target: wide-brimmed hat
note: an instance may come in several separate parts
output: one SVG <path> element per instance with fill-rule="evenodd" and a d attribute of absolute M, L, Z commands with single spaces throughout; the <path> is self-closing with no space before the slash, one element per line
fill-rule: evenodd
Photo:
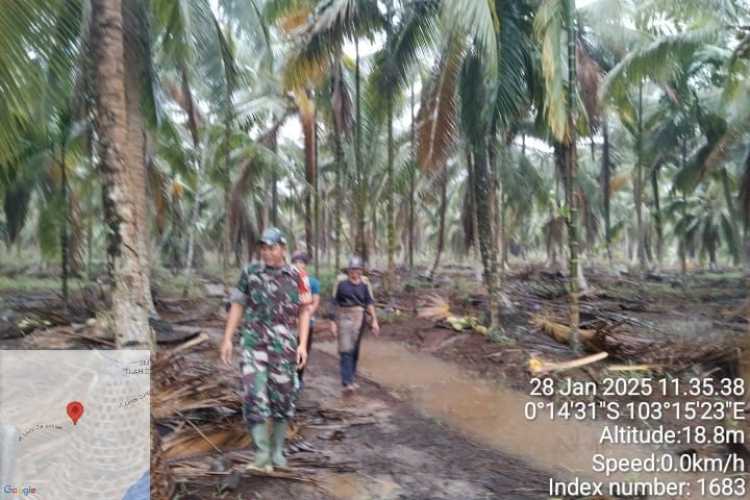
<path fill-rule="evenodd" d="M 278 244 L 282 245 L 286 245 L 286 240 L 281 230 L 275 227 L 268 227 L 262 234 L 257 243 L 268 245 L 270 246 Z"/>
<path fill-rule="evenodd" d="M 292 263 L 300 261 L 306 264 L 310 263 L 309 262 L 309 257 L 307 253 L 303 251 L 296 251 L 292 256 L 291 261 Z"/>
<path fill-rule="evenodd" d="M 354 269 L 358 269 L 363 270 L 364 268 L 363 260 L 358 256 L 351 256 L 348 262 L 347 269 L 347 270 Z"/>

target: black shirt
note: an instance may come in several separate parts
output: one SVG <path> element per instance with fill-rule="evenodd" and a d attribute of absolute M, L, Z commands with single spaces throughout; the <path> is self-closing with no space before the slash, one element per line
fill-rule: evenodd
<path fill-rule="evenodd" d="M 336 305 L 344 307 L 357 306 L 365 307 L 374 304 L 374 300 L 367 284 L 363 282 L 356 284 L 352 283 L 348 278 L 338 284 L 334 298 Z"/>

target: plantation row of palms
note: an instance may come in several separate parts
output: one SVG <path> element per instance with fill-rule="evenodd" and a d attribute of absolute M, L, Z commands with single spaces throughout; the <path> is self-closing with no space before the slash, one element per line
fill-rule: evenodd
<path fill-rule="evenodd" d="M 256 237 L 265 226 L 278 225 L 320 262 L 339 267 L 344 255 L 354 252 L 384 265 L 386 286 L 394 286 L 396 265 L 428 264 L 434 271 L 446 252 L 456 259 L 475 255 L 481 262 L 490 299 L 491 331 L 498 333 L 502 270 L 512 255 L 542 254 L 555 266 L 565 258 L 571 276 L 572 324 L 577 324 L 577 294 L 586 284 L 581 262 L 631 258 L 643 272 L 650 267 L 697 264 L 738 266 L 743 263 L 750 210 L 750 159 L 747 129 L 750 116 L 750 6 L 746 0 L 595 0 L 454 0 L 7 0 L 0 18 L 0 188 L 4 209 L 0 224 L 7 249 L 37 247 L 45 260 L 62 263 L 64 294 L 69 274 L 90 271 L 94 258 L 106 255 L 112 277 L 119 345 L 144 342 L 137 332 L 153 309 L 148 283 L 149 271 L 157 262 L 184 275 L 189 286 L 195 269 L 214 253 L 220 255 L 224 276 L 254 253 Z"/>

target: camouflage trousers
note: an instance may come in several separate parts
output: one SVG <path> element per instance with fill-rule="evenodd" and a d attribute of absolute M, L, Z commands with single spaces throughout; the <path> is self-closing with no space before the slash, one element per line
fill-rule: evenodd
<path fill-rule="evenodd" d="M 250 425 L 266 421 L 271 418 L 276 420 L 289 419 L 294 416 L 296 401 L 299 389 L 299 382 L 296 367 L 296 355 L 297 345 L 296 332 L 289 332 L 286 327 L 280 325 L 264 332 L 244 331 L 243 336 L 242 360 L 240 361 L 244 418 Z"/>

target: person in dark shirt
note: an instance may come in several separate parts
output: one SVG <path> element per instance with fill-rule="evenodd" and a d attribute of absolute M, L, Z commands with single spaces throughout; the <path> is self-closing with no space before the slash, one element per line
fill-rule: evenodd
<path fill-rule="evenodd" d="M 380 329 L 375 312 L 375 302 L 370 283 L 363 275 L 363 264 L 361 258 L 354 256 L 349 261 L 346 278 L 339 279 L 334 287 L 333 294 L 333 300 L 336 307 L 335 320 L 333 329 L 338 338 L 338 348 L 340 355 L 340 369 L 344 394 L 349 396 L 358 386 L 355 380 L 361 340 L 364 327 L 368 323 L 374 334 L 378 337 Z"/>
<path fill-rule="evenodd" d="M 314 328 L 315 324 L 315 315 L 319 309 L 320 301 L 320 281 L 315 277 L 308 274 L 311 295 L 309 332 L 306 349 L 308 354 L 308 361 L 311 352 Z M 294 266 L 303 274 L 307 274 L 307 265 L 309 261 L 309 257 L 303 250 L 293 253 L 291 261 Z M 298 376 L 300 383 L 300 392 L 304 386 L 304 378 L 305 367 L 298 368 Z"/>

